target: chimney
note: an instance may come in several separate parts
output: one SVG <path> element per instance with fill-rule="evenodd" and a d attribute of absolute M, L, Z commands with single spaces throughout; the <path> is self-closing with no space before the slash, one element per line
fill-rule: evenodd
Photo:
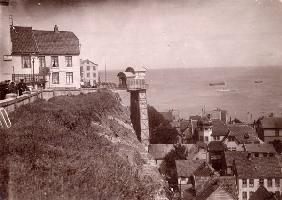
<path fill-rule="evenodd" d="M 59 33 L 59 30 L 57 25 L 54 26 L 54 31 L 55 33 Z"/>

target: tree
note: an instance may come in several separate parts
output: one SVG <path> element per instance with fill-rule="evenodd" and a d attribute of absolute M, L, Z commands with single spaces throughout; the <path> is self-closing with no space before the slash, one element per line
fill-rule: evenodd
<path fill-rule="evenodd" d="M 177 138 L 178 133 L 176 129 L 171 126 L 167 120 L 165 120 L 161 113 L 160 113 L 152 106 L 148 106 L 149 125 L 150 133 L 150 143 L 153 144 L 173 144 L 177 142 L 178 140 L 178 136 Z"/>
<path fill-rule="evenodd" d="M 164 159 L 161 170 L 161 173 L 165 174 L 165 177 L 168 182 L 172 188 L 177 189 L 178 181 L 177 171 L 176 167 L 175 160 L 186 160 L 188 155 L 188 153 L 186 147 L 181 145 L 182 144 L 176 144 L 175 146 L 174 144 L 174 149 L 167 154 Z"/>
<path fill-rule="evenodd" d="M 149 105 L 148 108 L 149 125 L 149 126 L 151 130 L 149 131 L 151 131 L 160 126 L 160 124 L 162 124 L 165 120 L 163 116 L 152 106 Z"/>
<path fill-rule="evenodd" d="M 151 132 L 150 137 L 150 143 L 153 144 L 173 144 L 177 143 L 178 139 L 178 131 L 174 128 L 169 125 L 170 124 L 164 124 L 166 125 L 161 125 L 157 128 Z"/>

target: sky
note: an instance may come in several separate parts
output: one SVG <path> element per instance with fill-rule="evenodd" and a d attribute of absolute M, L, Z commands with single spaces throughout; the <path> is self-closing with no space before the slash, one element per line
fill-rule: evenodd
<path fill-rule="evenodd" d="M 149 69 L 163 68 L 216 67 L 255 66 L 279 66 L 282 62 L 282 3 L 278 0 L 155 0 L 35 0 L 13 0 L 11 10 L 14 20 L 14 25 L 31 26 L 38 30 L 52 30 L 56 23 L 61 30 L 74 32 L 81 42 L 81 59 L 91 59 L 103 69 L 106 63 L 108 69 L 118 69 L 130 66 L 145 67 Z"/>

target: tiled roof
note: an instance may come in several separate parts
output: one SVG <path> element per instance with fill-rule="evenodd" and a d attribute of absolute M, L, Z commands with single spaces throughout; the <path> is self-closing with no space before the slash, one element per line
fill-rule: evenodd
<path fill-rule="evenodd" d="M 245 159 L 246 161 L 247 159 L 248 154 L 247 152 L 231 151 L 226 151 L 224 152 L 225 156 L 226 165 L 229 166 L 233 166 L 233 162 L 234 160 L 238 160 L 238 162 L 241 162 L 241 159 L 243 163 Z"/>
<path fill-rule="evenodd" d="M 201 116 L 197 115 L 193 116 L 191 116 L 190 115 L 189 120 L 196 120 L 197 121 L 201 119 Z"/>
<path fill-rule="evenodd" d="M 214 170 L 205 162 L 203 163 L 195 170 L 193 174 L 196 176 L 203 177 L 207 177 L 211 176 L 214 172 Z"/>
<path fill-rule="evenodd" d="M 277 128 L 282 129 L 282 118 L 280 117 L 266 117 L 262 119 L 261 122 L 262 128 Z"/>
<path fill-rule="evenodd" d="M 10 32 L 12 44 L 12 53 L 13 55 L 18 54 L 25 54 L 38 53 L 39 51 L 36 44 L 32 29 L 32 27 L 24 27 L 14 26 L 10 28 Z"/>
<path fill-rule="evenodd" d="M 212 178 L 204 184 L 204 186 L 200 188 L 202 189 L 197 191 L 196 200 L 204 200 L 208 199 L 209 196 L 218 189 L 220 189 L 226 192 L 229 197 L 235 200 L 239 198 L 238 197 L 236 187 L 236 181 L 235 177 L 229 176 L 231 177 L 220 177 Z"/>
<path fill-rule="evenodd" d="M 273 178 L 278 177 L 282 178 L 282 175 L 278 159 L 275 157 L 252 157 L 252 158 L 245 160 L 235 160 L 236 170 L 237 174 L 239 178 Z"/>
<path fill-rule="evenodd" d="M 278 199 L 274 197 L 274 194 L 269 192 L 265 187 L 261 185 L 252 195 L 249 199 L 250 200 L 278 200 Z"/>
<path fill-rule="evenodd" d="M 247 152 L 251 152 L 266 153 L 276 153 L 276 151 L 272 144 L 269 144 L 266 143 L 262 144 L 245 144 L 245 148 Z"/>
<path fill-rule="evenodd" d="M 176 165 L 176 166 L 178 177 L 190 177 L 194 172 L 204 161 L 200 160 L 177 160 L 175 161 Z"/>
<path fill-rule="evenodd" d="M 223 145 L 221 141 L 211 141 L 208 145 L 208 151 L 224 151 L 225 149 L 224 143 Z"/>
<path fill-rule="evenodd" d="M 212 134 L 210 135 L 215 136 L 226 136 L 228 133 L 228 129 L 226 124 L 220 120 L 212 120 Z"/>
<path fill-rule="evenodd" d="M 86 60 L 82 60 L 81 58 L 80 63 L 82 64 L 86 64 L 90 63 L 94 65 L 99 65 L 87 59 Z"/>
<path fill-rule="evenodd" d="M 255 131 L 255 129 L 247 125 L 243 124 L 231 124 L 233 125 L 228 125 L 228 130 L 229 128 L 230 132 L 228 136 L 232 136 L 236 138 L 237 141 L 241 144 L 255 143 L 259 142 L 259 140 Z"/>
<path fill-rule="evenodd" d="M 73 32 L 63 31 L 50 31 L 32 30 L 32 27 L 23 27 L 15 26 L 11 28 L 12 54 L 14 55 L 18 55 L 34 53 L 38 53 L 41 55 L 79 55 L 80 53 L 79 45 L 79 41 Z"/>

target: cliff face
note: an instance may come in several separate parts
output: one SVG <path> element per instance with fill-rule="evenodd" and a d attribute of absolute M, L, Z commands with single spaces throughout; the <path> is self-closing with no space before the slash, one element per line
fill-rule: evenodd
<path fill-rule="evenodd" d="M 5 159 L 3 166 L 8 170 L 6 188 L 9 199 L 103 199 L 107 200 L 114 199 L 167 199 L 165 190 L 166 185 L 156 168 L 152 165 L 144 148 L 137 138 L 131 125 L 128 111 L 120 103 L 116 95 L 107 91 L 101 91 L 92 94 L 73 96 L 56 97 L 47 101 L 38 101 L 27 106 L 23 106 L 10 116 L 13 128 L 1 133 L 2 139 L 2 160 Z M 6 184 L 2 183 L 3 189 Z"/>

